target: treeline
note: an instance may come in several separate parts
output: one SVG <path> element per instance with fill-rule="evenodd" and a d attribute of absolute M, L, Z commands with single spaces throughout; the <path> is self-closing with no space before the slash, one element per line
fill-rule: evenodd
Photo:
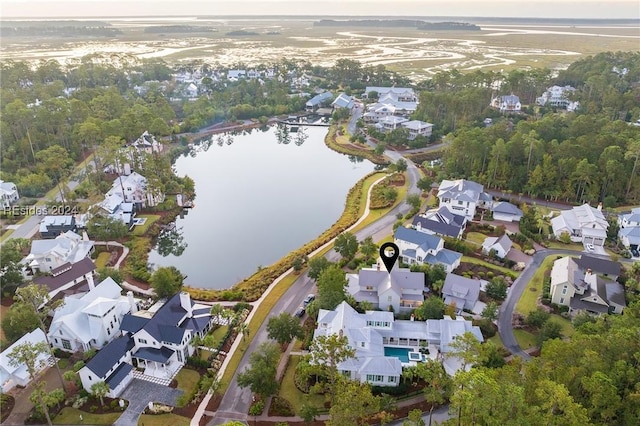
<path fill-rule="evenodd" d="M 113 37 L 123 33 L 119 29 L 113 28 L 108 23 L 97 21 L 6 21 L 0 24 L 0 37 L 37 36 L 59 36 L 64 37 L 81 36 Z"/>
<path fill-rule="evenodd" d="M 144 30 L 145 33 L 151 33 L 155 34 L 160 33 L 191 33 L 212 32 L 216 32 L 219 30 L 209 27 L 200 26 L 180 25 L 159 25 L 157 26 L 153 26 L 145 27 Z"/>
<path fill-rule="evenodd" d="M 468 31 L 470 30 L 479 31 L 480 27 L 474 24 L 455 22 L 428 22 L 420 20 L 394 19 L 375 19 L 353 20 L 342 20 L 324 19 L 319 21 L 314 21 L 314 26 L 365 27 L 383 27 L 406 28 L 416 28 L 419 30 L 436 31 L 445 30 L 461 30 Z"/>
<path fill-rule="evenodd" d="M 640 129 L 628 122 L 640 118 L 640 53 L 604 53 L 575 62 L 553 79 L 548 69 L 513 70 L 504 76 L 494 72 L 475 71 L 464 75 L 454 70 L 440 73 L 421 85 L 420 103 L 413 118 L 431 122 L 437 135 L 447 135 L 452 144 L 444 156 L 443 175 L 473 179 L 489 187 L 537 196 L 574 202 L 603 202 L 608 206 L 640 200 L 640 182 L 637 178 L 640 149 Z M 580 102 L 580 108 L 574 114 L 535 105 L 535 99 L 554 83 L 563 86 L 569 84 L 577 89 L 570 97 Z M 493 96 L 512 93 L 518 95 L 524 107 L 520 114 L 505 116 L 488 106 Z M 495 124 L 485 128 L 483 118 L 492 118 Z M 501 82 L 500 90 L 495 90 L 496 82 Z"/>
<path fill-rule="evenodd" d="M 230 31 L 225 34 L 225 35 L 230 36 L 254 36 L 259 35 L 259 33 L 251 31 L 241 30 L 233 30 L 235 31 Z"/>

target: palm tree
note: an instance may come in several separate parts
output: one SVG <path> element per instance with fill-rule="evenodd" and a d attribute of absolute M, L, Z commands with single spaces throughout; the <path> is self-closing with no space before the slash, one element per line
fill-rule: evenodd
<path fill-rule="evenodd" d="M 246 322 L 242 322 L 236 326 L 236 329 L 238 333 L 243 335 L 243 341 L 245 340 L 248 335 L 249 337 L 250 331 L 248 325 Z"/>
<path fill-rule="evenodd" d="M 104 402 L 103 398 L 109 393 L 110 389 L 108 385 L 103 381 L 102 381 L 94 383 L 91 387 L 91 392 L 94 396 L 99 398 L 100 400 L 101 406 L 104 406 Z"/>

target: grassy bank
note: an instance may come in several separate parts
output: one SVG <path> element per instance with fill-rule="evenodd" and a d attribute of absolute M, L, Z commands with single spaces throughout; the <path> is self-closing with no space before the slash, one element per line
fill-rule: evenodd
<path fill-rule="evenodd" d="M 342 154 L 358 156 L 365 158 L 375 164 L 384 165 L 390 164 L 388 159 L 381 155 L 375 154 L 373 150 L 368 147 L 361 149 L 356 148 L 349 144 L 342 144 L 337 141 L 336 135 L 337 127 L 335 126 L 331 126 L 325 138 L 325 144 L 331 149 Z"/>

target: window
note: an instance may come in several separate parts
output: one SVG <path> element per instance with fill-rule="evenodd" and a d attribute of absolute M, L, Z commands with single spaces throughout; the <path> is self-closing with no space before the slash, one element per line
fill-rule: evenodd
<path fill-rule="evenodd" d="M 57 338 L 54 339 L 56 344 L 57 342 L 58 344 L 58 339 Z"/>
<path fill-rule="evenodd" d="M 71 350 L 71 348 L 70 341 L 66 339 L 62 339 L 62 345 L 64 349 Z"/>
<path fill-rule="evenodd" d="M 182 353 L 179 351 L 177 351 L 177 357 L 179 362 L 180 362 L 184 361 L 182 359 Z"/>
<path fill-rule="evenodd" d="M 107 328 L 107 333 L 110 337 L 110 329 Z"/>
<path fill-rule="evenodd" d="M 113 328 L 113 322 L 110 322 L 110 327 Z"/>
<path fill-rule="evenodd" d="M 364 348 L 365 346 L 365 342 L 363 342 L 365 341 L 361 342 L 361 347 Z"/>
<path fill-rule="evenodd" d="M 567 285 L 563 286 L 562 293 L 564 296 L 567 292 L 567 286 L 565 286 Z"/>
<path fill-rule="evenodd" d="M 463 205 L 463 201 L 458 201 L 458 205 Z"/>
<path fill-rule="evenodd" d="M 392 302 L 392 296 L 388 296 L 387 300 L 388 298 L 388 302 Z"/>
<path fill-rule="evenodd" d="M 113 315 L 113 321 L 117 323 L 117 320 L 116 315 Z"/>
<path fill-rule="evenodd" d="M 383 382 L 384 381 L 384 377 L 381 375 L 376 375 L 375 377 L 375 381 L 379 382 Z"/>
<path fill-rule="evenodd" d="M 393 376 L 388 376 L 388 382 L 391 383 L 396 383 L 397 381 L 397 377 Z"/>
<path fill-rule="evenodd" d="M 564 304 L 564 300 L 566 300 L 564 298 L 560 298 L 559 304 L 562 304 L 560 305 Z"/>
<path fill-rule="evenodd" d="M 366 286 L 365 289 L 369 291 L 373 291 L 374 290 L 373 286 Z"/>
<path fill-rule="evenodd" d="M 367 374 L 366 376 L 366 380 L 369 381 L 374 381 L 375 377 L 374 375 Z"/>
<path fill-rule="evenodd" d="M 384 322 L 384 327 L 389 327 L 390 325 L 390 323 L 388 322 Z"/>
<path fill-rule="evenodd" d="M 147 344 L 147 343 L 146 339 L 144 339 L 138 338 L 138 340 L 140 343 Z"/>

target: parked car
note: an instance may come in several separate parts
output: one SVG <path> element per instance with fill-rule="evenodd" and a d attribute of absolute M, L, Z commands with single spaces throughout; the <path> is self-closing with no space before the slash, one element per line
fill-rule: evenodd
<path fill-rule="evenodd" d="M 586 246 L 589 251 L 594 251 L 595 248 L 593 244 L 587 244 Z"/>
<path fill-rule="evenodd" d="M 303 302 L 303 306 L 305 307 L 314 300 L 315 300 L 315 295 L 313 294 L 308 294 L 305 298 Z"/>
<path fill-rule="evenodd" d="M 304 315 L 306 311 L 304 307 L 303 306 L 299 306 L 293 315 L 299 318 L 302 318 Z"/>

